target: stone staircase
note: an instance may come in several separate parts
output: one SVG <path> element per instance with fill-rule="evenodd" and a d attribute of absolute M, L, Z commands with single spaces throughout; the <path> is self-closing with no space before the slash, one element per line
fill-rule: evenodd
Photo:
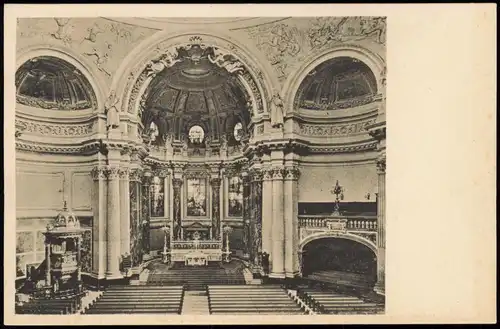
<path fill-rule="evenodd" d="M 184 297 L 183 305 L 181 314 L 186 315 L 184 314 L 191 315 L 206 315 L 210 314 L 207 295 L 207 291 L 186 291 Z"/>
<path fill-rule="evenodd" d="M 223 285 L 219 286 L 207 286 L 210 313 L 219 315 L 258 314 L 262 315 L 267 314 L 305 314 L 306 312 L 288 295 L 286 290 L 276 285 Z"/>
<path fill-rule="evenodd" d="M 182 286 L 144 286 L 113 286 L 106 289 L 102 296 L 99 298 L 85 310 L 83 314 L 135 314 L 139 313 L 160 314 L 180 314 L 183 302 L 184 290 Z"/>

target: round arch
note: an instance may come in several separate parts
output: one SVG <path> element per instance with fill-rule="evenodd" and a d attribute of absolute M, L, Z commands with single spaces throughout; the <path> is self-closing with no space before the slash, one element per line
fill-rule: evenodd
<path fill-rule="evenodd" d="M 135 47 L 122 62 L 115 75 L 111 84 L 111 90 L 115 90 L 117 95 L 121 95 L 120 106 L 122 112 L 129 112 L 136 118 L 141 96 L 150 81 L 138 81 L 149 62 L 155 59 L 164 51 L 177 46 L 188 44 L 195 38 L 201 38 L 201 43 L 208 46 L 215 46 L 229 53 L 242 63 L 253 82 L 239 77 L 242 83 L 252 98 L 254 114 L 262 114 L 268 112 L 266 101 L 279 84 L 279 82 L 266 58 L 255 48 L 250 49 L 247 45 L 218 30 L 211 30 L 189 29 L 175 32 L 167 31 L 158 32 Z M 262 104 L 260 108 L 256 103 Z"/>
<path fill-rule="evenodd" d="M 56 57 L 69 63 L 76 67 L 84 76 L 90 84 L 93 90 L 97 103 L 97 107 L 96 112 L 100 113 L 104 112 L 105 92 L 105 83 L 99 79 L 98 80 L 99 75 L 86 60 L 86 59 L 66 48 L 58 47 L 60 46 L 49 44 L 51 45 L 37 45 L 24 48 L 18 51 L 18 55 L 16 58 L 16 72 L 23 64 L 29 60 L 37 57 L 46 56 Z"/>
<path fill-rule="evenodd" d="M 374 252 L 375 256 L 377 256 L 377 248 L 375 244 L 371 241 L 367 239 L 360 236 L 348 233 L 343 234 L 339 234 L 335 232 L 322 232 L 307 236 L 301 241 L 299 245 L 299 253 L 302 253 L 304 248 L 308 243 L 319 239 L 326 238 L 332 238 L 345 239 L 353 241 L 364 245 Z"/>
<path fill-rule="evenodd" d="M 329 60 L 340 57 L 350 57 L 359 60 L 368 66 L 376 78 L 377 90 L 379 93 L 384 90 L 383 83 L 385 72 L 385 64 L 382 58 L 374 53 L 362 47 L 351 45 L 344 45 L 333 48 L 330 48 L 318 54 L 314 54 L 305 59 L 300 67 L 286 80 L 283 88 L 284 92 L 284 97 L 283 97 L 286 108 L 285 114 L 289 114 L 294 112 L 294 99 L 299 88 L 302 82 L 311 71 L 320 64 Z"/>

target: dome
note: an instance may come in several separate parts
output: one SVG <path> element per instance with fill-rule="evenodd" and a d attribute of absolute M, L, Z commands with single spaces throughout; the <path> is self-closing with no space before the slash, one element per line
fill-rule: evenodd
<path fill-rule="evenodd" d="M 74 212 L 68 211 L 66 202 L 64 202 L 64 206 L 62 211 L 58 214 L 52 223 L 47 226 L 47 231 L 65 231 L 80 230 L 80 223 L 76 216 L 72 213 Z"/>
<path fill-rule="evenodd" d="M 205 49 L 192 47 L 189 53 L 179 52 L 179 56 L 184 56 L 190 60 L 179 61 L 171 67 L 164 70 L 153 78 L 146 91 L 142 121 L 143 127 L 150 127 L 152 121 L 158 128 L 160 137 L 166 135 L 171 135 L 174 141 L 181 141 L 184 137 L 189 136 L 191 127 L 200 126 L 203 130 L 203 138 L 208 138 L 212 141 L 220 141 L 223 134 L 230 144 L 239 142 L 234 138 L 234 126 L 241 123 L 244 131 L 250 121 L 250 114 L 247 108 L 247 93 L 240 81 L 237 74 L 228 72 L 227 70 L 212 63 L 208 58 L 210 54 L 210 48 Z"/>
<path fill-rule="evenodd" d="M 331 110 L 348 108 L 363 105 L 371 102 L 377 93 L 377 87 L 376 78 L 367 65 L 356 59 L 348 57 L 339 57 L 327 61 L 319 65 L 311 71 L 301 84 L 295 100 L 295 105 L 302 109 L 313 110 Z"/>
<path fill-rule="evenodd" d="M 15 78 L 16 88 L 16 98 L 17 102 L 28 106 L 54 110 L 80 110 L 92 108 L 96 108 L 96 99 L 91 86 L 88 81 L 78 69 L 71 64 L 56 57 L 45 56 L 35 58 L 26 62 L 17 70 Z"/>

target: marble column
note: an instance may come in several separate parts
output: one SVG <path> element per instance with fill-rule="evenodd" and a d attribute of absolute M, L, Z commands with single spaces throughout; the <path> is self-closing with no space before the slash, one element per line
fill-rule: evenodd
<path fill-rule="evenodd" d="M 130 171 L 130 177 L 129 181 L 130 187 L 129 199 L 130 203 L 130 228 L 129 226 L 130 234 L 130 246 L 129 248 L 132 260 L 132 266 L 134 267 L 139 265 L 142 260 L 142 243 L 140 231 L 141 227 L 141 209 L 140 205 L 141 199 L 141 192 L 142 170 L 135 168 Z"/>
<path fill-rule="evenodd" d="M 273 238 L 272 249 L 272 265 L 269 277 L 276 278 L 285 278 L 285 256 L 284 251 L 285 245 L 284 216 L 284 200 L 283 189 L 284 167 L 280 166 L 273 166 L 273 211 L 272 234 Z"/>
<path fill-rule="evenodd" d="M 380 294 L 385 295 L 385 183 L 386 161 L 385 155 L 377 160 L 377 165 L 378 183 L 377 206 L 377 278 L 377 282 L 374 288 L 375 291 Z"/>
<path fill-rule="evenodd" d="M 122 168 L 120 171 L 120 203 L 121 213 L 120 211 L 121 219 L 121 236 L 120 234 L 121 242 L 121 255 L 130 254 L 130 191 L 129 172 L 129 168 Z"/>
<path fill-rule="evenodd" d="M 254 169 L 251 174 L 252 184 L 251 190 L 252 196 L 252 201 L 253 215 L 250 222 L 251 230 L 250 241 L 252 241 L 252 248 L 250 248 L 250 258 L 253 262 L 255 269 L 260 268 L 261 264 L 260 258 L 260 254 L 262 250 L 262 177 L 263 179 L 262 173 L 260 169 Z"/>
<path fill-rule="evenodd" d="M 287 278 L 294 278 L 299 273 L 298 240 L 298 198 L 297 194 L 298 184 L 298 180 L 300 173 L 298 167 L 294 166 L 285 168 L 284 191 L 284 215 L 285 237 L 285 274 Z"/>
<path fill-rule="evenodd" d="M 221 235 L 220 228 L 221 217 L 220 214 L 220 194 L 221 178 L 213 178 L 209 181 L 212 187 L 212 240 L 219 240 Z"/>
<path fill-rule="evenodd" d="M 151 203 L 151 182 L 153 175 L 150 170 L 146 170 L 143 174 L 142 191 L 142 228 L 141 226 L 142 231 L 143 253 L 148 255 L 150 251 L 150 235 Z"/>
<path fill-rule="evenodd" d="M 181 219 L 181 189 L 183 182 L 183 180 L 179 178 L 172 178 L 173 194 L 173 238 L 176 240 L 182 240 Z"/>
<path fill-rule="evenodd" d="M 81 266 L 82 268 L 81 259 L 81 242 L 83 238 L 83 236 L 75 238 L 75 243 L 77 251 L 77 256 L 76 254 L 77 260 L 77 265 L 78 263 L 77 272 L 77 281 L 80 282 L 81 280 Z"/>
<path fill-rule="evenodd" d="M 107 168 L 108 184 L 108 207 L 107 230 L 107 264 L 106 279 L 116 279 L 122 277 L 120 270 L 120 237 L 121 233 L 120 222 L 120 190 L 119 171 L 119 167 L 115 166 L 110 166 Z"/>
<path fill-rule="evenodd" d="M 46 284 L 44 285 L 49 286 L 51 285 L 51 276 L 50 272 L 51 264 L 51 245 L 49 240 L 45 239 L 45 251 L 46 267 L 45 278 Z"/>
<path fill-rule="evenodd" d="M 251 213 L 250 215 L 251 207 L 251 202 L 250 198 L 251 198 L 250 178 L 248 174 L 244 173 L 242 177 L 243 187 L 243 258 L 249 261 L 250 257 L 250 242 L 251 230 L 250 221 Z"/>
<path fill-rule="evenodd" d="M 105 278 L 107 265 L 106 254 L 107 256 L 107 239 L 106 235 L 107 215 L 107 196 L 106 166 L 97 166 L 92 169 L 91 173 L 94 183 L 94 187 L 92 190 L 93 215 L 92 230 L 92 274 L 99 279 Z"/>
<path fill-rule="evenodd" d="M 273 238 L 272 234 L 273 216 L 273 184 L 272 182 L 273 172 L 270 167 L 263 170 L 262 204 L 262 251 L 270 255 L 269 260 L 271 263 L 272 259 L 272 244 Z"/>

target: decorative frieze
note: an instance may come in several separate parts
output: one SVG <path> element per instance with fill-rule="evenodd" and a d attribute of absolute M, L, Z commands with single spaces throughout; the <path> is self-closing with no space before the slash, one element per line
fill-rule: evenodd
<path fill-rule="evenodd" d="M 308 136 L 324 136 L 328 137 L 335 136 L 341 136 L 353 134 L 363 132 L 366 130 L 366 127 L 374 123 L 376 119 L 371 119 L 366 121 L 346 124 L 342 125 L 338 124 L 332 125 L 325 125 L 303 124 L 299 124 L 300 134 Z"/>
<path fill-rule="evenodd" d="M 31 121 L 15 119 L 16 126 L 24 126 L 24 132 L 38 134 L 48 136 L 77 136 L 88 135 L 93 132 L 93 123 L 79 124 L 68 124 L 64 125 L 60 124 L 54 124 L 42 123 Z"/>

